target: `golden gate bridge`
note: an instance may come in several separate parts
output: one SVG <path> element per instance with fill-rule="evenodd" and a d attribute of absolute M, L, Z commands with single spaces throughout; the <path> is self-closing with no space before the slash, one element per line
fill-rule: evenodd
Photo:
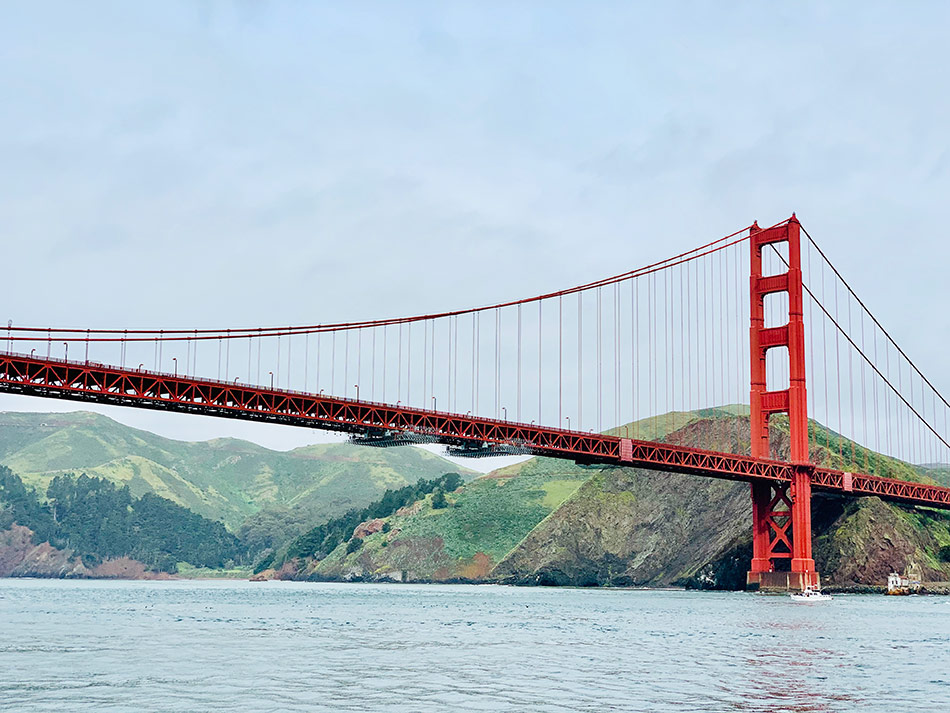
<path fill-rule="evenodd" d="M 950 509 L 950 489 L 935 484 L 927 475 L 950 460 L 947 427 L 950 404 L 878 321 L 795 217 L 765 229 L 754 224 L 674 257 L 593 282 L 529 298 L 472 308 L 399 318 L 284 327 L 118 329 L 7 325 L 5 350 L 0 353 L 0 392 L 294 425 L 349 433 L 354 442 L 381 447 L 423 443 L 445 444 L 448 454 L 473 457 L 526 454 L 568 459 L 582 464 L 638 467 L 750 482 L 752 503 L 753 556 L 748 577 L 749 587 L 802 587 L 819 582 L 811 551 L 811 502 L 813 490 L 846 497 L 873 496 L 910 505 Z M 715 443 L 691 442 L 683 422 L 694 412 L 717 421 Z"/>

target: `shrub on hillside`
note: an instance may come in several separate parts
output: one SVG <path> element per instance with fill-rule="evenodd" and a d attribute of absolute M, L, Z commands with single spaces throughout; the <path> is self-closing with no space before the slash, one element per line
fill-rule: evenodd
<path fill-rule="evenodd" d="M 448 503 L 442 490 L 440 489 L 436 489 L 433 494 L 432 501 L 432 509 L 444 509 L 448 507 Z"/>

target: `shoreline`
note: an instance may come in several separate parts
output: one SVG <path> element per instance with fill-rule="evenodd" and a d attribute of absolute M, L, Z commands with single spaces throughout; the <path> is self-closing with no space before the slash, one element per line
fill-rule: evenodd
<path fill-rule="evenodd" d="M 514 587 L 520 588 L 565 589 L 603 591 L 623 591 L 735 593 L 748 591 L 740 589 L 708 589 L 680 586 L 591 586 L 569 585 L 545 585 L 520 582 L 460 580 L 450 580 L 437 582 L 420 580 L 400 581 L 388 579 L 373 580 L 332 578 L 310 579 L 273 578 L 257 579 L 243 575 L 197 576 L 184 576 L 180 574 L 167 574 L 163 577 L 156 572 L 156 576 L 134 577 L 100 576 L 46 576 L 38 574 L 0 577 L 1 580 L 127 581 L 168 582 L 193 581 L 226 581 L 264 583 L 273 582 L 289 582 L 309 584 L 348 584 L 457 586 L 458 585 Z M 822 588 L 825 593 L 836 595 L 930 596 L 950 596 L 950 582 L 931 582 L 922 584 L 920 591 L 904 594 L 889 595 L 885 585 L 828 585 Z M 786 592 L 764 592 L 769 596 L 782 596 Z"/>

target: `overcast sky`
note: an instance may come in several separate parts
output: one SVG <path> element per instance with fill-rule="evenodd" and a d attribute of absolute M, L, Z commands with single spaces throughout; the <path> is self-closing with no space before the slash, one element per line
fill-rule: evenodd
<path fill-rule="evenodd" d="M 910 355 L 945 392 L 950 388 L 944 357 L 948 345 L 947 198 L 950 193 L 949 5 L 942 3 L 454 3 L 166 2 L 8 3 L 0 12 L 0 226 L 4 267 L 0 317 L 22 325 L 212 327 L 315 323 L 420 313 L 522 297 L 607 276 L 679 252 L 758 220 L 769 225 L 795 212 Z M 118 420 L 182 439 L 231 434 L 280 448 L 318 438 L 306 430 L 127 410 L 101 409 Z M 77 409 L 77 405 L 0 395 L 0 410 Z"/>

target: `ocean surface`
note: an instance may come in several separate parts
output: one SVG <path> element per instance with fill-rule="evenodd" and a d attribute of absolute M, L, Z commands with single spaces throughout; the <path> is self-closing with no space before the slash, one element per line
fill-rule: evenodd
<path fill-rule="evenodd" d="M 496 586 L 434 586 L 212 581 L 65 581 L 0 579 L 0 711 L 189 711 L 883 711 L 950 711 L 950 597 L 837 596 L 828 603 L 798 604 L 783 596 L 669 591 L 515 588 Z"/>

